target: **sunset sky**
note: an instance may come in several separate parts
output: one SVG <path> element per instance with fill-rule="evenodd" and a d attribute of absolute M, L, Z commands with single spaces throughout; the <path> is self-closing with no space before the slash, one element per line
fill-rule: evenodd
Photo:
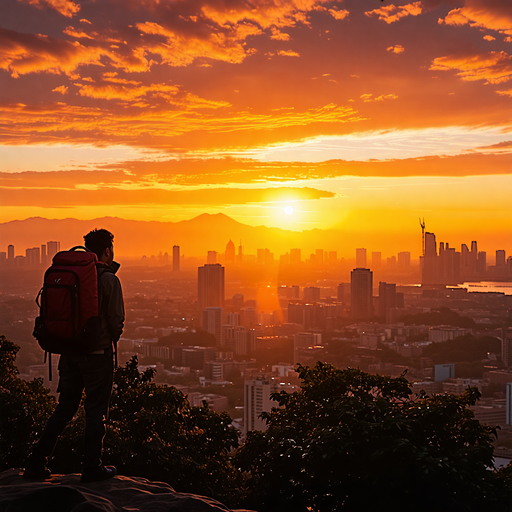
<path fill-rule="evenodd" d="M 0 27 L 0 188 L 0 222 L 31 217 L 90 219 L 107 215 L 136 220 L 181 221 L 205 213 L 224 213 L 241 222 L 297 230 L 337 228 L 342 232 L 367 232 L 369 248 L 374 233 L 390 232 L 390 244 L 381 251 L 411 250 L 418 257 L 419 216 L 426 219 L 427 229 L 455 246 L 477 240 L 482 250 L 512 249 L 512 0 L 426 0 L 414 1 L 341 0 L 2 0 Z M 393 246 L 392 238 L 399 235 L 401 246 Z"/>

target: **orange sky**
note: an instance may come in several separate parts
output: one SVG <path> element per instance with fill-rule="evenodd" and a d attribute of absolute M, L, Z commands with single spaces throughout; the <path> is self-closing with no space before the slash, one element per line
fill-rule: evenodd
<path fill-rule="evenodd" d="M 191 218 L 203 212 L 222 212 L 244 223 L 293 229 L 330 228 L 368 233 L 369 247 L 373 236 L 384 231 L 410 236 L 409 246 L 395 249 L 416 251 L 419 215 L 426 218 L 428 228 L 455 244 L 482 240 L 488 252 L 501 247 L 512 253 L 512 53 L 512 4 L 511 0 L 421 0 L 416 2 L 363 0 L 3 0 L 0 27 L 0 202 L 0 222 L 34 216 L 88 219 L 108 214 L 130 219 L 176 221 Z M 283 213 L 287 205 L 295 209 L 291 215 Z"/>

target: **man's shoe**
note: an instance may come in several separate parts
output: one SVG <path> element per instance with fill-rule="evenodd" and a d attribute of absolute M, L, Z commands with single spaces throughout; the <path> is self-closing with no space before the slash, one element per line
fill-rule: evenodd
<path fill-rule="evenodd" d="M 51 478 L 51 471 L 44 465 L 36 467 L 36 466 L 27 465 L 25 469 L 23 474 L 23 478 L 28 479 L 32 479 L 43 480 Z"/>
<path fill-rule="evenodd" d="M 113 466 L 100 466 L 91 470 L 87 470 L 82 473 L 81 480 L 82 483 L 86 483 L 106 480 L 112 478 L 117 474 L 117 469 Z"/>

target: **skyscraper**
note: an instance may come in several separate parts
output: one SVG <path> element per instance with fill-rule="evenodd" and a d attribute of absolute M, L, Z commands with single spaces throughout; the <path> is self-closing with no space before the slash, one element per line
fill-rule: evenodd
<path fill-rule="evenodd" d="M 399 269 L 403 271 L 408 271 L 410 270 L 411 258 L 410 252 L 399 252 L 398 255 L 397 264 Z"/>
<path fill-rule="evenodd" d="M 180 270 L 180 246 L 174 244 L 173 249 L 173 272 L 179 272 Z"/>
<path fill-rule="evenodd" d="M 217 252 L 215 251 L 208 251 L 207 254 L 207 264 L 216 264 L 217 262 Z"/>
<path fill-rule="evenodd" d="M 60 241 L 51 241 L 47 242 L 47 257 L 48 263 L 51 263 L 52 259 L 60 250 Z"/>
<path fill-rule="evenodd" d="M 438 278 L 438 272 L 437 249 L 435 234 L 427 232 L 425 235 L 425 254 L 423 258 L 422 280 L 422 284 L 437 284 Z"/>
<path fill-rule="evenodd" d="M 505 266 L 506 264 L 506 251 L 504 250 L 496 250 L 496 266 Z"/>
<path fill-rule="evenodd" d="M 372 261 L 371 266 L 373 271 L 380 269 L 382 264 L 382 259 L 381 252 L 372 252 Z"/>
<path fill-rule="evenodd" d="M 366 249 L 364 248 L 357 248 L 356 251 L 356 268 L 361 269 L 366 268 L 367 264 L 367 260 Z"/>
<path fill-rule="evenodd" d="M 351 317 L 359 319 L 367 319 L 371 317 L 373 313 L 372 295 L 373 283 L 373 274 L 371 270 L 363 268 L 356 268 L 351 273 Z"/>
<path fill-rule="evenodd" d="M 222 307 L 206 307 L 202 312 L 202 329 L 214 335 L 218 346 L 221 342 L 221 334 L 223 311 Z"/>
<path fill-rule="evenodd" d="M 379 285 L 379 316 L 385 319 L 387 310 L 397 307 L 396 284 L 392 283 L 380 282 Z"/>
<path fill-rule="evenodd" d="M 302 249 L 296 248 L 290 250 L 290 264 L 297 264 L 301 262 L 301 250 Z"/>
<path fill-rule="evenodd" d="M 315 253 L 317 259 L 317 263 L 321 266 L 324 262 L 324 253 L 323 249 L 317 249 Z"/>
<path fill-rule="evenodd" d="M 235 246 L 231 239 L 230 239 L 226 246 L 225 253 L 225 262 L 228 263 L 234 263 L 235 261 L 235 257 L 236 253 Z"/>
<path fill-rule="evenodd" d="M 207 307 L 224 307 L 224 268 L 219 264 L 208 264 L 198 268 L 198 305 L 200 314 Z"/>

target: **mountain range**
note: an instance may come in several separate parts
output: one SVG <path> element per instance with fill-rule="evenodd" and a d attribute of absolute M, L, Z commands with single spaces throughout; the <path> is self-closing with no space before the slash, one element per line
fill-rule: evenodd
<path fill-rule="evenodd" d="M 214 214 L 205 213 L 192 219 L 178 222 L 141 221 L 127 220 L 116 217 L 105 217 L 88 220 L 80 220 L 72 218 L 60 219 L 49 219 L 37 217 L 0 223 L 0 251 L 6 251 L 9 244 L 15 245 L 15 254 L 24 255 L 26 248 L 37 247 L 51 240 L 61 241 L 61 249 L 83 244 L 83 235 L 95 228 L 104 228 L 114 233 L 116 256 L 135 257 L 149 256 L 161 252 L 171 254 L 173 245 L 179 245 L 183 254 L 190 256 L 204 256 L 207 250 L 215 250 L 223 253 L 229 240 L 233 240 L 237 249 L 241 241 L 245 253 L 255 253 L 257 248 L 268 248 L 280 254 L 287 252 L 293 247 L 304 247 L 304 242 L 308 245 L 318 238 L 322 239 L 326 231 L 318 230 L 299 232 L 262 226 L 254 227 L 240 223 L 222 213 Z"/>

